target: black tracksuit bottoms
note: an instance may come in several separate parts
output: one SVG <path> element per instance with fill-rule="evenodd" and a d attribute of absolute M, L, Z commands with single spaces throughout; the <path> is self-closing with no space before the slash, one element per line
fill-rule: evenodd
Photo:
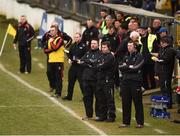
<path fill-rule="evenodd" d="M 27 71 L 27 72 L 31 73 L 31 48 L 27 46 L 20 46 L 20 44 L 18 48 L 19 50 L 20 65 L 20 72 L 23 73 Z"/>
<path fill-rule="evenodd" d="M 135 110 L 135 116 L 137 124 L 143 125 L 144 123 L 144 115 L 142 99 L 142 94 L 141 87 L 142 83 L 139 81 L 127 80 L 123 80 L 121 88 L 122 100 L 123 119 L 123 124 L 130 125 L 131 117 L 132 101 L 134 102 Z"/>
<path fill-rule="evenodd" d="M 99 103 L 97 97 L 96 99 L 96 94 L 95 94 L 97 81 L 96 80 L 90 81 L 92 80 L 87 80 L 83 81 L 83 92 L 84 90 L 83 94 L 83 98 L 86 114 L 87 117 L 93 117 L 93 106 L 94 108 L 93 103 L 94 95 L 96 100 L 95 103 L 95 110 L 96 116 L 100 117 L 98 116 L 100 116 L 99 109 Z"/>
<path fill-rule="evenodd" d="M 61 96 L 62 89 L 62 85 L 63 79 L 62 81 L 63 75 L 63 63 L 59 62 L 54 62 L 56 63 L 49 63 L 49 70 L 52 75 L 51 75 L 53 80 L 54 80 L 56 92 L 54 93 Z"/>
<path fill-rule="evenodd" d="M 115 111 L 116 112 L 114 97 L 114 82 L 109 82 L 109 81 L 107 82 L 103 80 L 101 80 L 97 82 L 96 94 L 97 98 L 99 101 L 99 107 L 100 117 L 104 119 L 108 118 L 109 119 L 115 119 L 116 117 Z"/>

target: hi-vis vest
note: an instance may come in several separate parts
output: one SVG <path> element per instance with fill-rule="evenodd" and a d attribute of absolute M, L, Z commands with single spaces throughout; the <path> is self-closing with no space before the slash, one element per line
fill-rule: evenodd
<path fill-rule="evenodd" d="M 157 40 L 157 36 L 153 34 L 149 34 L 148 37 L 147 43 L 149 52 L 152 52 L 153 48 L 153 43 L 156 38 Z"/>
<path fill-rule="evenodd" d="M 49 57 L 48 62 L 51 63 L 60 62 L 64 62 L 64 45 L 62 45 L 58 50 L 54 51 L 53 50 L 50 54 L 49 52 Z M 53 43 L 56 44 L 57 44 L 57 42 L 60 38 L 61 37 L 56 37 L 58 38 L 54 39 Z M 48 40 L 48 49 L 52 49 L 50 44 L 50 40 Z"/>
<path fill-rule="evenodd" d="M 153 48 L 153 43 L 156 38 L 157 40 L 157 36 L 153 34 L 149 34 L 148 37 L 147 41 L 147 45 L 149 52 L 152 52 Z M 143 48 L 142 46 L 141 51 L 142 53 Z M 141 39 L 140 37 L 139 41 Z"/>

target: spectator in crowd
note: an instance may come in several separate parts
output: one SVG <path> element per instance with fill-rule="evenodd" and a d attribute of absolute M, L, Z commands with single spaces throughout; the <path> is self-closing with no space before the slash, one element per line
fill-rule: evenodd
<path fill-rule="evenodd" d="M 78 81 L 83 95 L 82 77 L 83 69 L 84 69 L 81 65 L 76 62 L 80 59 L 82 58 L 87 51 L 87 48 L 85 44 L 81 42 L 81 34 L 79 33 L 75 33 L 74 40 L 75 42 L 70 46 L 69 50 L 68 59 L 69 57 L 68 61 L 70 65 L 70 67 L 68 73 L 68 88 L 67 95 L 64 97 L 62 98 L 65 100 L 72 100 L 74 88 L 74 86 L 77 79 Z"/>
<path fill-rule="evenodd" d="M 103 121 L 110 122 L 114 122 L 116 117 L 115 110 L 114 93 L 114 73 L 115 59 L 110 50 L 111 50 L 111 47 L 109 42 L 103 42 L 101 45 L 102 57 L 99 58 L 98 63 L 96 67 L 97 71 L 97 84 L 96 91 L 97 97 L 99 100 L 99 108 L 100 114 L 99 118 L 96 118 L 96 121 Z"/>
<path fill-rule="evenodd" d="M 157 37 L 157 41 L 159 45 L 160 43 L 160 34 L 159 36 L 158 32 L 162 26 L 161 27 L 161 23 L 160 19 L 156 18 L 157 19 L 154 19 L 152 24 L 151 33 L 156 35 Z"/>
<path fill-rule="evenodd" d="M 113 20 L 112 16 L 108 15 L 107 17 L 106 15 L 105 21 L 106 19 L 106 24 L 102 29 L 102 35 L 104 35 L 108 34 L 108 28 L 113 24 Z"/>
<path fill-rule="evenodd" d="M 142 75 L 142 68 L 144 61 L 143 57 L 138 51 L 136 48 L 137 46 L 135 42 L 129 41 L 127 46 L 128 50 L 128 52 L 121 63 L 120 62 L 119 68 L 122 73 L 122 80 L 121 91 L 122 101 L 123 119 L 122 124 L 118 127 L 127 127 L 130 125 L 131 115 L 131 111 L 132 101 L 134 102 L 135 110 L 135 116 L 137 124 L 136 128 L 143 128 L 144 122 L 144 116 L 142 98 L 142 94 L 141 87 L 143 78 Z"/>
<path fill-rule="evenodd" d="M 147 29 L 149 28 L 146 26 L 141 26 L 139 31 L 141 36 L 141 44 L 142 42 L 141 52 L 144 58 L 143 73 L 143 86 L 146 90 L 150 89 L 154 89 L 156 86 L 155 80 L 154 77 L 155 76 L 154 69 L 154 61 L 152 61 L 151 57 L 151 53 L 157 53 L 159 48 L 158 44 L 157 43 L 157 39 L 156 35 L 150 34 L 149 34 Z"/>
<path fill-rule="evenodd" d="M 99 31 L 102 31 L 102 29 L 106 24 L 106 23 L 105 19 L 108 14 L 108 11 L 106 9 L 102 9 L 100 12 L 101 19 L 100 19 L 96 25 L 97 28 L 101 30 Z"/>
<path fill-rule="evenodd" d="M 50 63 L 48 61 L 49 53 L 46 53 L 45 50 L 48 49 L 48 41 L 52 36 L 51 32 L 49 31 L 47 32 L 43 35 L 43 36 L 41 40 L 44 50 L 44 51 L 47 55 L 47 72 L 46 72 L 49 83 L 49 92 L 53 92 L 53 91 L 56 87 L 55 88 L 56 84 L 55 86 L 55 80 L 52 76 L 52 74 L 50 68 Z M 72 38 L 64 32 L 63 32 L 58 29 L 58 36 L 59 36 L 64 39 L 62 40 L 66 42 L 65 44 L 65 47 L 68 48 L 72 42 Z M 52 25 L 58 26 L 56 27 L 59 28 L 57 22 L 52 22 L 51 26 Z"/>
<path fill-rule="evenodd" d="M 143 5 L 143 9 L 150 11 L 155 11 L 155 5 L 156 1 L 154 0 L 145 0 Z"/>
<path fill-rule="evenodd" d="M 102 55 L 100 51 L 99 50 L 99 39 L 97 38 L 93 38 L 91 42 L 91 47 L 89 51 L 78 61 L 78 63 L 84 66 L 83 75 L 82 74 L 83 86 L 83 98 L 86 114 L 87 115 L 82 118 L 84 120 L 89 119 L 93 117 L 93 104 L 94 94 L 96 99 L 95 105 L 95 109 L 96 117 L 98 117 L 100 116 L 99 107 L 99 100 L 97 99 L 96 90 L 97 76 L 97 72 L 95 68 L 96 64 L 97 66 L 97 61 L 100 57 Z"/>
<path fill-rule="evenodd" d="M 61 97 L 62 87 L 62 78 L 63 72 L 64 56 L 64 44 L 63 40 L 58 34 L 58 27 L 55 25 L 51 25 L 50 32 L 52 36 L 48 41 L 48 47 L 44 50 L 48 55 L 49 70 L 52 75 L 51 75 L 53 80 L 54 78 L 55 90 L 55 95 L 52 95 L 52 96 L 57 98 Z"/>
<path fill-rule="evenodd" d="M 120 22 L 124 21 L 124 14 L 122 12 L 118 11 L 117 11 L 115 15 L 116 15 L 116 20 L 118 20 Z"/>
<path fill-rule="evenodd" d="M 121 22 L 119 20 L 115 20 L 114 23 L 115 30 L 116 34 L 119 34 L 120 32 L 121 26 Z"/>
<path fill-rule="evenodd" d="M 171 40 L 166 36 L 167 37 L 162 37 L 160 42 L 161 46 L 161 47 L 157 55 L 153 54 L 156 55 L 152 58 L 156 63 L 160 64 L 158 65 L 159 73 L 160 87 L 162 95 L 167 96 L 169 97 L 170 101 L 168 105 L 168 108 L 171 109 L 172 107 L 172 91 L 171 86 L 172 76 L 174 68 L 175 59 L 176 53 L 173 48 L 172 45 L 170 45 Z"/>
<path fill-rule="evenodd" d="M 25 15 L 22 15 L 20 18 L 20 22 L 19 22 L 17 30 L 16 30 L 17 32 L 14 40 L 13 43 L 14 48 L 16 48 L 16 44 L 18 41 L 18 46 L 20 62 L 20 73 L 27 73 L 25 74 L 31 73 L 31 42 L 34 37 L 35 33 L 33 27 L 28 23 Z"/>
<path fill-rule="evenodd" d="M 90 48 L 91 43 L 90 43 L 93 38 L 98 38 L 99 37 L 99 33 L 98 29 L 94 26 L 94 24 L 93 20 L 89 18 L 88 20 L 87 18 L 86 24 L 86 28 L 83 33 L 82 36 L 82 42 L 86 44 L 87 48 L 91 49 Z"/>
<path fill-rule="evenodd" d="M 158 32 L 158 33 L 161 39 L 162 38 L 167 36 L 168 37 L 170 41 L 170 45 L 174 46 L 173 45 L 173 36 L 168 34 L 168 30 L 164 27 L 161 27 Z"/>

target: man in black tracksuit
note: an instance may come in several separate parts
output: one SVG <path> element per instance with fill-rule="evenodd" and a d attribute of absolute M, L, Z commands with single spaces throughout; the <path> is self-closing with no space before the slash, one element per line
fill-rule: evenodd
<path fill-rule="evenodd" d="M 81 119 L 85 119 L 92 118 L 93 116 L 93 98 L 95 94 L 96 99 L 95 108 L 96 116 L 99 116 L 99 105 L 98 105 L 99 103 L 95 93 L 96 89 L 97 76 L 97 72 L 95 68 L 96 64 L 97 66 L 97 61 L 101 56 L 101 52 L 99 51 L 98 40 L 99 39 L 92 39 L 91 43 L 91 47 L 89 51 L 84 55 L 78 63 L 84 65 L 83 76 L 82 74 L 83 86 L 83 98 L 86 114 L 86 116 Z"/>
<path fill-rule="evenodd" d="M 111 52 L 110 53 L 110 49 L 111 47 L 109 42 L 103 42 L 101 47 L 102 52 L 102 56 L 98 61 L 97 68 L 96 66 L 97 72 L 97 84 L 96 91 L 97 99 L 99 99 L 99 108 L 100 114 L 99 118 L 96 118 L 96 121 L 102 121 L 106 120 L 108 122 L 114 122 L 116 117 L 115 110 L 114 93 L 114 80 L 115 62 L 115 58 Z"/>
<path fill-rule="evenodd" d="M 108 34 L 104 35 L 102 39 L 102 42 L 109 41 L 110 43 L 111 48 L 111 52 L 115 53 L 114 54 L 116 53 L 120 43 L 120 40 L 118 36 L 115 32 L 115 28 L 114 26 L 110 26 L 108 29 Z M 118 57 L 116 57 L 116 63 L 115 68 L 116 66 L 115 73 L 115 83 L 116 87 L 119 87 L 119 82 L 120 82 L 119 78 L 118 65 Z"/>
<path fill-rule="evenodd" d="M 143 46 L 141 48 L 141 52 L 144 58 L 143 73 L 143 86 L 146 90 L 150 89 L 154 89 L 156 86 L 155 80 L 154 78 L 155 74 L 154 69 L 155 64 L 153 60 L 150 58 L 152 57 L 151 53 L 157 53 L 159 49 L 159 47 L 157 43 L 157 36 L 152 34 L 148 34 L 148 32 L 146 31 L 148 31 L 146 26 L 142 26 L 140 27 L 141 41 Z"/>
<path fill-rule="evenodd" d="M 88 19 L 86 23 L 87 23 L 86 29 L 84 31 L 82 35 L 82 42 L 85 43 L 89 50 L 91 47 L 90 48 L 91 43 L 90 43 L 92 39 L 97 38 L 98 38 L 99 34 L 99 33 L 98 29 L 94 26 L 94 23 L 92 19 Z"/>
<path fill-rule="evenodd" d="M 15 37 L 13 46 L 16 47 L 16 43 L 18 42 L 19 55 L 20 59 L 20 72 L 23 73 L 31 73 L 31 42 L 34 37 L 35 33 L 33 28 L 27 21 L 25 16 L 23 14 L 20 18 L 20 23 L 18 25 L 17 32 Z"/>
<path fill-rule="evenodd" d="M 66 96 L 62 99 L 67 100 L 72 100 L 73 95 L 74 87 L 76 80 L 78 80 L 82 93 L 83 93 L 82 78 L 83 69 L 85 69 L 81 65 L 77 63 L 77 60 L 81 59 L 87 51 L 87 48 L 85 44 L 81 42 L 81 35 L 80 33 L 76 33 L 74 37 L 75 43 L 70 46 L 69 50 L 68 59 L 69 57 L 69 62 L 71 65 L 69 69 L 68 76 L 68 91 L 67 96 Z"/>
<path fill-rule="evenodd" d="M 141 87 L 143 78 L 142 75 L 142 68 L 144 61 L 143 56 L 137 51 L 135 43 L 134 43 L 130 41 L 127 46 L 128 50 L 128 54 L 124 57 L 123 61 L 120 63 L 119 68 L 122 73 L 122 82 L 121 89 L 122 101 L 123 119 L 123 124 L 119 127 L 126 127 L 130 125 L 131 116 L 131 112 L 132 100 L 133 100 L 135 108 L 135 116 L 137 124 L 136 128 L 142 128 L 144 123 L 144 117 L 142 99 L 142 94 Z"/>
<path fill-rule="evenodd" d="M 49 87 L 50 87 L 49 91 L 52 92 L 55 88 L 55 81 L 52 77 L 52 74 L 50 70 L 50 66 L 48 62 L 48 61 L 47 62 L 47 72 L 46 72 L 49 83 Z M 58 35 L 64 40 L 62 41 L 66 41 L 66 43 L 65 48 L 69 47 L 72 42 L 72 38 L 67 34 L 66 33 L 61 31 L 58 29 Z M 49 30 L 48 32 L 46 32 L 43 36 L 41 40 L 44 50 L 46 50 L 48 47 L 48 41 L 52 36 Z M 55 22 L 53 22 L 51 26 L 54 25 L 57 27 L 58 27 L 58 24 Z M 48 60 L 48 55 L 46 52 L 47 55 L 47 61 Z"/>
<path fill-rule="evenodd" d="M 172 108 L 172 93 L 171 84 L 172 76 L 174 68 L 175 59 L 176 53 L 175 49 L 170 45 L 171 41 L 168 36 L 161 38 L 160 43 L 161 43 L 161 47 L 158 54 L 157 58 L 153 58 L 154 62 L 155 60 L 157 64 L 158 62 L 158 68 L 157 66 L 159 73 L 160 87 L 162 95 L 167 96 L 169 97 L 170 101 L 168 105 L 168 108 Z"/>

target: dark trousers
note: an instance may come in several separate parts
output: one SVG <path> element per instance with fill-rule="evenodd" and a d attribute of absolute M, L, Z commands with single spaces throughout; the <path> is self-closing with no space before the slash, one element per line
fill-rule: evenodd
<path fill-rule="evenodd" d="M 125 124 L 130 125 L 131 115 L 132 100 L 134 102 L 135 110 L 135 116 L 137 124 L 143 125 L 144 123 L 144 115 L 142 99 L 141 82 L 129 80 L 126 80 L 122 82 L 121 90 L 122 100 L 123 119 L 123 124 Z"/>
<path fill-rule="evenodd" d="M 46 72 L 49 83 L 50 88 L 55 89 L 56 88 L 55 79 L 53 78 L 53 74 L 50 72 L 52 72 L 51 69 L 50 64 L 51 63 L 47 62 L 47 72 Z"/>
<path fill-rule="evenodd" d="M 31 48 L 28 46 L 20 46 L 18 47 L 19 51 L 20 65 L 20 72 L 22 73 L 26 72 L 26 71 L 30 73 L 31 71 Z"/>
<path fill-rule="evenodd" d="M 73 95 L 74 87 L 76 80 L 78 80 L 82 94 L 83 94 L 83 90 L 82 79 L 83 67 L 77 64 L 72 64 L 70 68 L 69 67 L 68 76 L 68 92 L 67 97 L 71 99 L 72 99 Z"/>
<path fill-rule="evenodd" d="M 168 105 L 168 108 L 172 108 L 172 93 L 171 84 L 172 76 L 173 75 L 169 74 L 163 73 L 165 74 L 159 74 L 160 86 L 161 91 L 162 95 L 167 96 L 169 97 L 170 101 Z"/>
<path fill-rule="evenodd" d="M 146 90 L 150 89 L 154 89 L 156 86 L 155 77 L 154 79 L 155 74 L 154 69 L 154 64 L 145 64 L 143 67 L 143 86 Z"/>
<path fill-rule="evenodd" d="M 50 72 L 52 75 L 52 77 L 55 82 L 55 87 L 56 91 L 55 94 L 57 94 L 61 96 L 62 88 L 62 82 L 63 68 L 63 63 L 59 62 L 55 63 L 49 63 L 49 68 Z"/>
<path fill-rule="evenodd" d="M 98 100 L 99 100 L 99 107 L 100 117 L 106 119 L 106 118 L 115 119 L 116 117 L 115 110 L 116 112 L 114 97 L 114 85 L 113 87 L 114 83 L 112 82 L 106 82 L 102 80 L 101 81 L 97 81 L 96 95 Z"/>
<path fill-rule="evenodd" d="M 115 85 L 115 87 L 120 87 L 120 80 L 118 66 L 118 59 L 116 57 L 115 66 L 115 71 L 114 76 L 115 80 L 114 78 L 115 82 L 114 83 Z"/>
<path fill-rule="evenodd" d="M 86 116 L 91 117 L 93 117 L 93 102 L 94 94 L 96 98 L 95 92 L 96 88 L 96 81 L 92 81 L 86 80 L 87 81 L 83 81 L 83 92 L 84 90 L 83 94 L 83 98 L 86 114 Z M 99 107 L 98 109 L 99 106 L 98 105 L 98 102 L 99 104 L 98 99 L 96 99 L 95 104 L 95 110 L 96 116 L 100 116 L 99 109 L 98 111 Z"/>

